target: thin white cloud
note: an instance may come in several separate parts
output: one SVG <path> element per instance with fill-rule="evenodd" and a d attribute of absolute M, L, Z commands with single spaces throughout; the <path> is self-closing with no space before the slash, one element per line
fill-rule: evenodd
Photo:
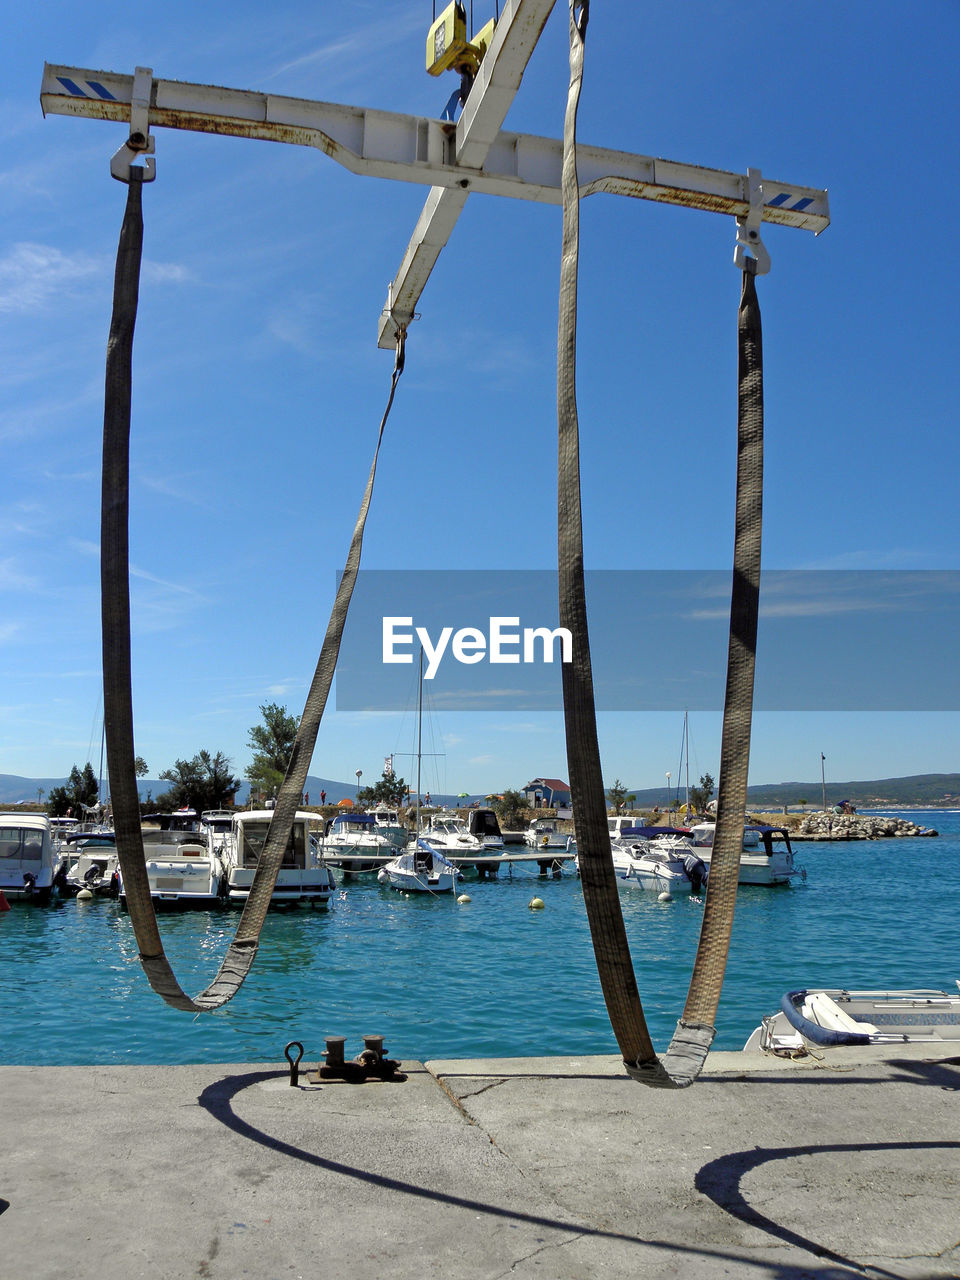
<path fill-rule="evenodd" d="M 171 591 L 204 602 L 204 597 L 194 589 L 183 584 L 163 579 L 132 564 L 129 569 L 130 577 L 145 581 Z"/>
<path fill-rule="evenodd" d="M 82 252 L 67 254 L 52 246 L 26 242 L 21 242 L 14 245 L 0 261 L 0 311 L 13 312 L 27 312 L 39 310 L 52 298 L 58 298 L 81 282 L 101 276 L 103 272 L 102 260 Z"/>
<path fill-rule="evenodd" d="M 194 506 L 205 506 L 209 501 L 209 494 L 200 490 L 197 484 L 180 474 L 173 478 L 160 476 L 151 473 L 138 476 L 138 482 L 145 488 Z"/>
<path fill-rule="evenodd" d="M 39 311 L 52 302 L 62 307 L 64 296 L 75 297 L 80 287 L 95 281 L 103 288 L 107 287 L 112 271 L 112 265 L 106 257 L 93 255 L 80 251 L 68 254 L 55 246 L 24 241 L 13 245 L 0 262 L 0 312 L 25 314 Z M 183 283 L 191 279 L 190 271 L 178 264 L 144 260 L 141 271 L 142 279 L 149 284 Z"/>
<path fill-rule="evenodd" d="M 294 70 L 309 66 L 315 67 L 325 65 L 356 66 L 355 58 L 358 53 L 369 54 L 372 45 L 387 49 L 400 36 L 423 25 L 422 20 L 418 15 L 410 13 L 387 20 L 381 10 L 371 22 L 338 39 L 321 44 L 265 74 L 262 78 L 267 81 Z"/>
<path fill-rule="evenodd" d="M 36 579 L 23 573 L 17 566 L 13 557 L 6 557 L 0 561 L 0 588 L 4 589 L 25 590 L 35 590 L 38 584 Z"/>

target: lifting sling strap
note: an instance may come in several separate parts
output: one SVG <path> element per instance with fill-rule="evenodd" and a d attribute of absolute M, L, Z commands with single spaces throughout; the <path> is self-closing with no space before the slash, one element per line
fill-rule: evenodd
<path fill-rule="evenodd" d="M 584 577 L 575 371 L 579 240 L 579 193 L 576 163 L 576 127 L 589 3 L 570 0 L 570 80 L 563 139 L 562 203 L 563 221 L 558 333 L 558 528 L 559 622 L 572 633 L 572 661 L 562 665 L 564 719 L 572 804 L 576 819 L 581 881 L 602 991 L 626 1070 L 633 1078 L 653 1086 L 677 1088 L 691 1084 L 699 1072 L 715 1034 L 714 1022 L 724 975 L 734 915 L 745 812 L 759 596 L 763 437 L 762 353 L 760 318 L 751 259 L 744 261 L 738 328 L 738 449 L 735 540 L 727 675 L 722 731 L 717 820 L 701 933 L 684 1012 L 663 1061 L 657 1057 L 644 1017 L 628 943 L 612 860 L 598 739 L 589 644 Z"/>
<path fill-rule="evenodd" d="M 571 70 L 564 133 L 562 198 L 563 232 L 558 331 L 558 542 L 560 623 L 572 633 L 573 661 L 562 665 L 564 717 L 572 798 L 577 820 L 583 893 L 605 1002 L 627 1072 L 638 1081 L 661 1087 L 685 1087 L 697 1077 L 712 1040 L 733 922 L 746 799 L 759 594 L 763 432 L 762 343 L 753 261 L 744 261 L 739 315 L 738 446 L 735 541 L 727 677 L 723 719 L 717 821 L 701 934 L 683 1016 L 663 1060 L 658 1059 L 646 1025 L 629 950 L 610 851 L 593 690 L 584 581 L 575 372 L 579 210 L 576 158 L 576 127 L 589 3 L 570 0 Z M 102 500 L 102 600 L 105 721 L 118 853 L 126 898 L 144 969 L 154 990 L 175 1007 L 196 1012 L 218 1008 L 236 993 L 250 969 L 300 799 L 333 675 L 357 571 L 380 445 L 404 359 L 404 332 L 400 331 L 391 386 L 359 515 L 292 755 L 237 933 L 213 982 L 193 999 L 182 992 L 163 951 L 146 874 L 135 772 L 131 690 L 128 537 L 131 370 L 142 241 L 141 172 L 131 166 L 126 210 L 118 251 L 113 314 L 107 355 Z"/>
<path fill-rule="evenodd" d="M 251 968 L 305 782 L 318 730 L 333 678 L 349 604 L 359 568 L 364 528 L 373 488 L 380 445 L 404 361 L 405 332 L 398 332 L 396 361 L 367 483 L 329 622 L 286 774 L 280 789 L 254 879 L 235 934 L 217 975 L 207 988 L 192 998 L 182 990 L 164 953 L 147 876 L 135 769 L 131 680 L 128 533 L 129 491 L 129 453 L 132 353 L 143 237 L 141 189 L 143 170 L 130 165 L 127 201 L 118 249 L 113 310 L 106 361 L 101 532 L 101 577 L 105 727 L 118 856 L 124 891 L 144 970 L 153 989 L 171 1006 L 195 1013 L 218 1008 L 234 996 Z"/>

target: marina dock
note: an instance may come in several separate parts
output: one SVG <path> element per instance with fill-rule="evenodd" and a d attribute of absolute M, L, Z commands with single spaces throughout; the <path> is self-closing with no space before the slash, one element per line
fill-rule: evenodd
<path fill-rule="evenodd" d="M 960 1274 L 960 1061 L 911 1045 L 878 1060 L 857 1049 L 799 1062 L 734 1053 L 710 1054 L 702 1078 L 687 1091 L 651 1091 L 627 1079 L 615 1057 L 405 1062 L 406 1082 L 291 1084 L 287 1065 L 0 1067 L 5 1137 L 0 1207 L 2 1274 L 32 1280 L 197 1280 L 308 1280 L 323 1276 L 375 1280 L 536 1280 L 756 1277 L 760 1280 L 837 1280 L 846 1276 L 927 1280 Z M 306 1047 L 314 1068 L 320 1046 Z"/>

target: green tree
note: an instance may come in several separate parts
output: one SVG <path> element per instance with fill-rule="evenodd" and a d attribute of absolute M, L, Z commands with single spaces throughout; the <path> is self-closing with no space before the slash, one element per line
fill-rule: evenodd
<path fill-rule="evenodd" d="M 372 807 L 381 803 L 392 806 L 397 807 L 405 803 L 408 792 L 408 785 L 404 779 L 392 773 L 388 773 L 385 769 L 380 779 L 372 786 L 363 788 L 358 791 L 356 799 L 358 807 Z"/>
<path fill-rule="evenodd" d="M 694 813 L 701 814 L 705 812 L 708 803 L 712 797 L 715 786 L 714 778 L 708 773 L 701 776 L 699 786 L 690 788 L 690 806 Z"/>
<path fill-rule="evenodd" d="M 148 772 L 148 766 L 145 760 L 138 755 L 135 760 L 135 773 L 137 777 L 145 777 Z"/>
<path fill-rule="evenodd" d="M 172 811 L 179 808 L 193 808 L 199 813 L 206 809 L 221 808 L 231 802 L 241 780 L 233 775 L 231 760 L 220 751 L 213 755 L 207 750 L 201 750 L 190 760 L 176 760 L 174 766 L 160 773 L 161 779 L 171 782 L 171 788 L 158 797 L 157 806 L 163 811 Z"/>
<path fill-rule="evenodd" d="M 254 753 L 252 761 L 243 772 L 253 788 L 258 788 L 268 796 L 278 790 L 289 765 L 301 717 L 289 715 L 285 707 L 270 703 L 260 707 L 262 723 L 251 727 L 248 732 L 248 745 Z"/>
<path fill-rule="evenodd" d="M 98 804 L 99 786 L 91 765 L 88 761 L 82 770 L 74 763 L 66 784 L 62 786 L 51 788 L 47 801 L 47 809 L 50 816 L 69 816 L 81 817 L 83 808 L 88 808 Z"/>
<path fill-rule="evenodd" d="M 608 800 L 615 813 L 620 813 L 626 804 L 627 796 L 627 789 L 622 783 L 618 777 L 607 791 Z"/>
<path fill-rule="evenodd" d="M 526 796 L 522 792 L 514 790 L 507 790 L 494 803 L 494 808 L 505 829 L 514 829 L 524 824 L 528 807 Z"/>

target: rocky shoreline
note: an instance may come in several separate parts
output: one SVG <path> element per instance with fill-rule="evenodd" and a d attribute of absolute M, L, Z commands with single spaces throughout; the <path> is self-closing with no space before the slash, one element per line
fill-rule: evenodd
<path fill-rule="evenodd" d="M 890 816 L 820 813 L 803 816 L 798 824 L 789 828 L 791 841 L 828 840 L 839 841 L 913 837 L 935 837 L 939 833 L 934 829 L 920 826 L 906 819 Z"/>

